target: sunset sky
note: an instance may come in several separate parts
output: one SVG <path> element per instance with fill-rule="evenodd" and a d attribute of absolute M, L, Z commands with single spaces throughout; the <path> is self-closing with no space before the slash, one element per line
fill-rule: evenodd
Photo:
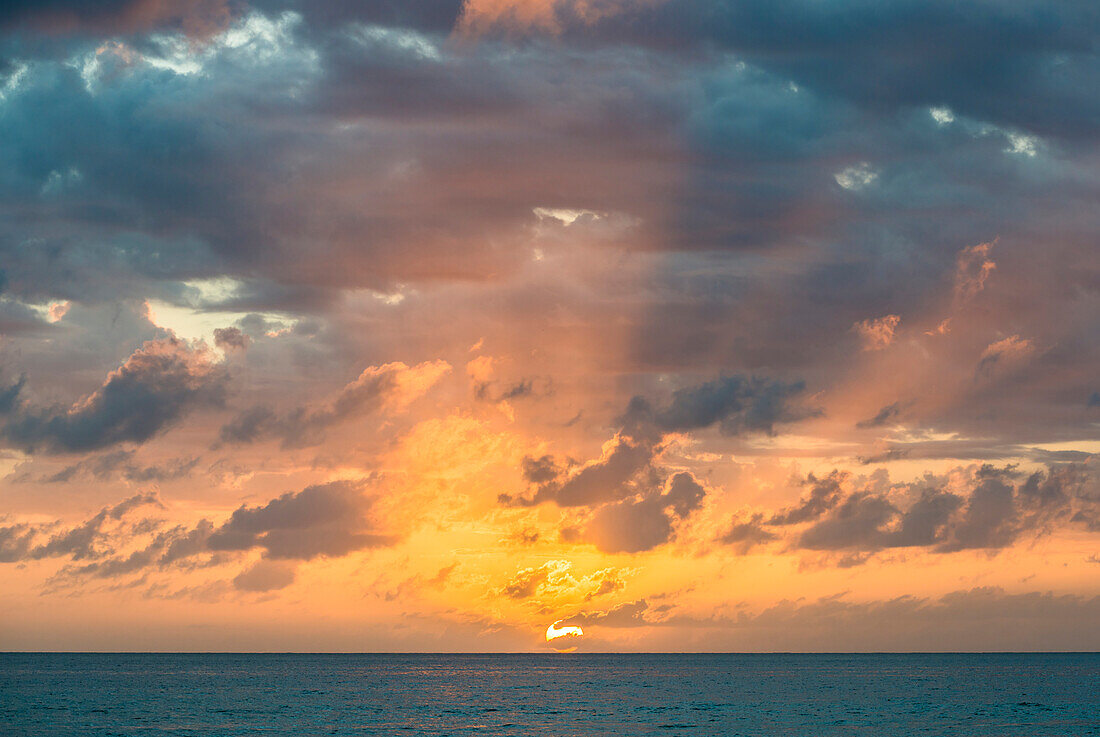
<path fill-rule="evenodd" d="M 621 651 L 1100 650 L 1100 5 L 1089 0 L 344 0 L 321 3 L 289 0 L 37 0 L 0 8 L 0 650 Z"/>

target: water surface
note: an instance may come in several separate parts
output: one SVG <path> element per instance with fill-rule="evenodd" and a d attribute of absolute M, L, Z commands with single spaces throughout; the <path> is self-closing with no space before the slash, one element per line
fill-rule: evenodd
<path fill-rule="evenodd" d="M 232 654 L 4 654 L 0 656 L 0 724 L 4 735 L 109 735 L 234 737 L 238 735 L 614 735 L 865 735 L 872 737 L 947 735 L 1025 737 L 1100 735 L 1100 654 L 882 655 L 263 655 Z"/>

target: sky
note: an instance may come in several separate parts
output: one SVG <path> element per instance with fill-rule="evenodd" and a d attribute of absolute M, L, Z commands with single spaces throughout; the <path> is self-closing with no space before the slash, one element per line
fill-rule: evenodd
<path fill-rule="evenodd" d="M 0 650 L 319 651 L 899 651 L 1100 650 L 1100 6 L 1089 0 L 336 0 L 39 0 L 0 7 Z"/>

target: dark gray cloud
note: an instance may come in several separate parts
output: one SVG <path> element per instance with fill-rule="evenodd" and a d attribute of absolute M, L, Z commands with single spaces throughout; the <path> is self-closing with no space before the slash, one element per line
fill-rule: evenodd
<path fill-rule="evenodd" d="M 357 416 L 363 416 L 380 409 L 388 402 L 396 400 L 400 402 L 418 396 L 450 368 L 444 362 L 429 362 L 411 368 L 402 363 L 391 363 L 378 367 L 369 367 L 326 402 L 298 406 L 280 415 L 267 406 L 252 407 L 240 412 L 220 429 L 219 442 L 225 444 L 247 444 L 270 438 L 279 438 L 284 448 L 313 446 L 322 443 L 328 428 Z M 410 389 L 408 382 L 421 384 Z"/>
<path fill-rule="evenodd" d="M 594 24 L 581 22 L 566 24 L 579 37 L 601 36 L 654 47 L 690 51 L 714 45 L 794 78 L 799 84 L 876 109 L 922 105 L 947 105 L 977 117 L 1067 137 L 1097 134 L 1096 101 L 1085 99 L 1084 91 L 1100 72 L 1096 64 L 1095 32 L 1100 25 L 1100 13 L 1092 3 L 1079 0 L 1052 5 L 1036 0 L 1020 0 L 1012 3 L 891 0 L 883 3 L 858 0 L 825 5 L 806 0 L 776 6 L 764 0 L 669 0 L 609 16 Z M 1024 99 L 1038 103 L 1043 109 L 1029 109 Z"/>
<path fill-rule="evenodd" d="M 757 514 L 744 521 L 734 522 L 727 531 L 718 540 L 724 544 L 730 546 L 740 555 L 748 554 L 753 548 L 778 539 L 777 533 L 769 530 L 764 526 L 764 515 Z"/>
<path fill-rule="evenodd" d="M 9 563 L 24 560 L 27 556 L 37 532 L 34 526 L 23 523 L 0 526 L 0 562 Z"/>
<path fill-rule="evenodd" d="M 628 524 L 626 516 L 639 515 L 654 522 L 653 537 L 665 523 L 643 511 L 655 503 L 666 473 L 652 463 L 667 433 L 703 429 L 717 425 L 724 435 L 772 434 L 776 424 L 793 422 L 813 415 L 815 411 L 801 407 L 793 400 L 805 390 L 801 383 L 786 384 L 768 379 L 739 377 L 725 377 L 718 380 L 674 391 L 668 405 L 655 408 L 643 397 L 635 396 L 617 422 L 619 426 L 614 442 L 601 458 L 575 468 L 563 467 L 550 456 L 523 459 L 523 474 L 535 492 L 527 497 L 500 494 L 500 501 L 505 504 L 529 506 L 551 501 L 563 507 L 588 506 L 639 497 L 650 499 L 639 506 L 621 504 L 601 518 L 601 528 L 611 529 L 620 524 Z M 703 496 L 678 475 L 673 478 L 677 508 L 690 510 Z"/>
<path fill-rule="evenodd" d="M 769 542 L 787 539 L 791 549 L 845 553 L 839 564 L 859 564 L 868 560 L 865 554 L 892 548 L 919 548 L 942 554 L 968 550 L 997 551 L 1065 526 L 1076 526 L 1095 531 L 1100 498 L 1095 458 L 1083 463 L 1057 463 L 1025 475 L 1011 467 L 982 466 L 965 473 L 967 488 L 952 487 L 946 479 L 929 475 L 916 483 L 885 488 L 875 478 L 854 480 L 846 473 L 834 472 L 824 479 L 809 476 L 805 482 L 811 489 L 798 505 L 767 516 L 759 512 L 746 520 L 735 520 L 729 532 L 719 539 L 742 554 Z M 787 535 L 784 531 L 789 525 L 794 531 Z"/>
<path fill-rule="evenodd" d="M 568 542 L 588 542 L 607 553 L 635 553 L 653 549 L 674 539 L 676 532 L 675 522 L 689 518 L 700 507 L 707 491 L 690 473 L 678 472 L 667 481 L 663 494 L 658 490 L 643 490 L 641 498 L 629 498 L 599 507 L 582 529 L 566 528 L 562 537 Z"/>
<path fill-rule="evenodd" d="M 17 524 L 0 527 L 0 562 L 12 563 L 64 557 L 69 561 L 48 583 L 55 587 L 77 587 L 91 579 L 111 579 L 175 568 L 188 570 L 231 563 L 248 551 L 259 550 L 264 557 L 234 579 L 233 586 L 242 591 L 268 591 L 292 584 L 296 563 L 321 557 L 340 557 L 355 551 L 392 545 L 398 537 L 378 531 L 370 515 L 373 499 L 359 482 L 343 481 L 306 487 L 298 493 L 289 492 L 258 507 L 241 506 L 220 526 L 205 519 L 193 526 L 177 525 L 167 528 L 161 520 L 132 514 L 143 507 L 164 507 L 154 493 L 137 494 L 113 506 L 104 508 L 83 523 L 58 531 L 58 525 Z"/>
<path fill-rule="evenodd" d="M 188 477 L 200 461 L 198 457 L 174 459 L 156 464 L 142 465 L 134 461 L 137 452 L 131 450 L 119 450 L 85 458 L 73 464 L 68 465 L 57 471 L 36 480 L 46 483 L 65 483 L 89 477 L 101 481 L 117 477 L 136 483 L 159 482 L 169 481 Z M 17 480 L 32 480 L 20 476 Z"/>
<path fill-rule="evenodd" d="M 207 540 L 207 548 L 213 551 L 243 551 L 258 547 L 271 559 L 308 560 L 321 556 L 338 557 L 359 550 L 392 545 L 397 540 L 394 536 L 373 530 L 368 515 L 374 499 L 364 493 L 362 483 L 342 481 L 307 487 L 300 492 L 289 492 L 259 507 L 242 506 L 235 511 L 227 522 L 216 529 Z"/>
<path fill-rule="evenodd" d="M 575 23 L 565 6 L 560 40 L 447 42 L 460 3 L 262 3 L 227 7 L 251 42 L 234 46 L 211 39 L 184 52 L 137 33 L 124 49 L 74 38 L 35 46 L 23 32 L 7 40 L 5 76 L 22 70 L 3 102 L 0 248 L 10 295 L 17 300 L 146 298 L 188 302 L 186 281 L 227 274 L 238 279 L 236 291 L 203 308 L 279 309 L 328 320 L 345 288 L 508 278 L 525 262 L 534 206 L 563 204 L 642 218 L 633 238 L 611 238 L 610 245 L 667 255 L 630 309 L 632 369 L 655 371 L 791 371 L 823 387 L 852 359 L 850 325 L 875 314 L 923 315 L 950 301 L 959 249 L 1000 235 L 998 279 L 1012 259 L 1034 282 L 988 310 L 1026 305 L 1028 336 L 1044 348 L 1033 371 L 1010 379 L 1020 391 L 972 390 L 977 396 L 929 416 L 913 408 L 912 422 L 1045 440 L 1095 432 L 1074 406 L 1095 390 L 1089 312 L 1073 302 L 1098 288 L 1086 246 L 1094 240 L 1096 181 L 1076 167 L 1096 146 L 1095 103 L 1086 93 L 1097 74 L 1094 9 L 1081 1 L 1058 6 L 1023 0 L 1007 9 L 987 3 L 850 2 L 828 7 L 806 1 L 778 11 L 766 3 L 687 0 L 638 5 L 595 22 Z M 180 19 L 135 13 L 141 2 L 57 2 L 38 7 L 43 17 L 68 13 L 86 33 L 109 33 L 128 14 L 163 29 L 180 28 Z M 734 431 L 738 422 L 767 426 L 764 394 L 719 424 Z M 1036 239 L 1046 243 L 1043 263 L 1025 263 Z M 46 327 L 29 309 L 10 303 L 36 331 Z M 709 390 L 738 400 L 739 387 L 720 383 Z M 186 3 L 164 11 L 180 17 L 206 4 Z M 23 4 L 8 11 L 9 22 L 32 11 Z M 523 380 L 498 392 L 529 391 Z"/>
<path fill-rule="evenodd" d="M 238 327 L 215 328 L 214 335 L 215 345 L 219 348 L 226 350 L 234 349 L 241 350 L 246 349 L 250 341 L 249 337 Z"/>
<path fill-rule="evenodd" d="M 116 34 L 155 29 L 168 30 L 181 30 L 197 35 L 206 35 L 225 26 L 232 16 L 234 6 L 241 7 L 245 3 L 232 0 L 177 0 L 167 3 L 157 0 L 12 0 L 0 6 L 0 28 L 12 28 L 53 34 L 88 33 Z"/>
<path fill-rule="evenodd" d="M 137 508 L 149 505 L 162 506 L 155 494 L 146 493 L 135 495 L 114 506 L 101 509 L 98 513 L 83 523 L 72 528 L 54 533 L 45 541 L 26 550 L 26 559 L 38 559 L 67 556 L 74 560 L 102 558 L 114 552 L 111 537 L 104 532 L 105 525 L 110 522 L 120 520 L 128 513 Z"/>
<path fill-rule="evenodd" d="M 108 376 L 99 389 L 70 407 L 39 408 L 25 402 L 9 412 L 0 431 L 0 437 L 7 445 L 29 452 L 76 452 L 94 450 L 124 443 L 141 444 L 167 429 L 195 407 L 222 405 L 226 394 L 227 374 L 201 347 L 196 349 L 175 338 L 147 342 Z"/>
<path fill-rule="evenodd" d="M 857 427 L 862 428 L 871 428 L 884 426 L 898 418 L 901 408 L 897 402 L 884 406 L 875 416 L 857 423 Z"/>
<path fill-rule="evenodd" d="M 817 519 L 840 502 L 843 495 L 842 484 L 848 476 L 845 472 L 835 470 L 823 478 L 818 478 L 810 473 L 804 483 L 810 487 L 810 492 L 794 507 L 786 509 L 773 515 L 769 521 L 770 525 L 781 525 L 796 524 Z"/>
<path fill-rule="evenodd" d="M 629 432 L 639 432 L 640 427 L 651 423 L 661 430 L 668 432 L 703 429 L 717 425 L 723 434 L 734 436 L 753 432 L 774 434 L 776 424 L 793 422 L 814 415 L 814 410 L 799 406 L 795 399 L 805 391 L 803 382 L 786 383 L 761 377 L 729 376 L 695 386 L 675 390 L 668 406 L 655 409 L 643 398 L 635 396 L 622 420 L 625 429 Z"/>

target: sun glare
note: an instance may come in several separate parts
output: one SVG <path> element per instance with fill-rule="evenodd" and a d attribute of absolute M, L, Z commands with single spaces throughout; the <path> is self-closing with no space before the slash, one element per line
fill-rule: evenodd
<path fill-rule="evenodd" d="M 583 631 L 581 627 L 577 626 L 569 626 L 559 627 L 560 621 L 552 624 L 546 629 L 546 642 L 552 642 L 566 638 L 575 638 L 583 636 Z"/>

